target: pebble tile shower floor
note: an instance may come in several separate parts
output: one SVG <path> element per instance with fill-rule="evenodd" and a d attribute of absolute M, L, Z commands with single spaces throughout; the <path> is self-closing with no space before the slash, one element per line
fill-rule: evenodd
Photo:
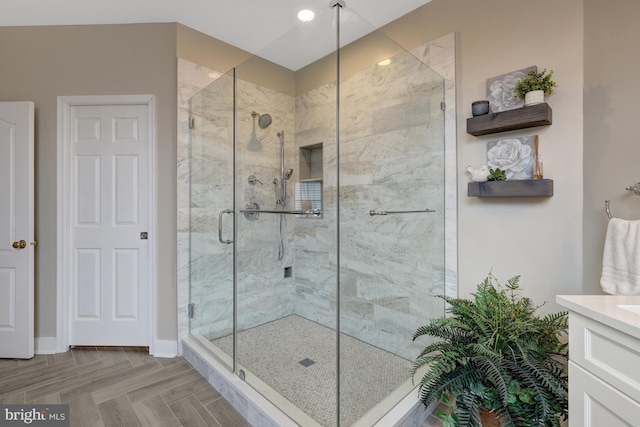
<path fill-rule="evenodd" d="M 238 345 L 239 363 L 323 426 L 331 427 L 336 425 L 336 335 L 334 330 L 296 315 L 292 315 L 238 333 Z M 350 426 L 358 419 L 409 378 L 413 362 L 341 333 L 341 426 Z M 232 337 L 228 336 L 210 341 L 226 353 L 231 355 Z"/>

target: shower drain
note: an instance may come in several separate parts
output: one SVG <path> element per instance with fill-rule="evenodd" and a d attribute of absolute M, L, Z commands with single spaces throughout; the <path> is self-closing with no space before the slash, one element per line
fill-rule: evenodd
<path fill-rule="evenodd" d="M 311 365 L 316 363 L 315 361 L 309 358 L 306 358 L 298 362 L 300 364 L 305 367 L 307 367 L 311 366 Z"/>

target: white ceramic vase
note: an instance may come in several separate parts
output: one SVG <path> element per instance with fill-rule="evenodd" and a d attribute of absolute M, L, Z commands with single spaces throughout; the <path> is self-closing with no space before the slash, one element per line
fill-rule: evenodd
<path fill-rule="evenodd" d="M 542 90 L 535 90 L 533 91 L 527 92 L 525 95 L 525 106 L 527 106 L 539 104 L 544 102 L 544 91 Z"/>

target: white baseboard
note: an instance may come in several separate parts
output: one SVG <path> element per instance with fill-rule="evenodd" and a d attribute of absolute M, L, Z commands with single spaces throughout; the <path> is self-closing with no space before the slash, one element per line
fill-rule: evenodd
<path fill-rule="evenodd" d="M 35 337 L 35 346 L 34 348 L 35 354 L 53 354 L 57 353 L 57 337 Z"/>
<path fill-rule="evenodd" d="M 177 341 L 167 340 L 156 340 L 152 348 L 150 348 L 150 354 L 156 357 L 167 358 L 172 358 L 178 356 L 178 345 Z M 34 348 L 35 354 L 55 354 L 60 352 L 57 347 L 58 342 L 56 337 L 36 337 L 34 343 Z M 68 351 L 67 347 L 64 351 Z"/>
<path fill-rule="evenodd" d="M 168 358 L 175 358 L 178 354 L 178 346 L 177 341 L 167 340 L 156 340 L 153 345 L 150 349 L 150 354 L 155 357 Z"/>

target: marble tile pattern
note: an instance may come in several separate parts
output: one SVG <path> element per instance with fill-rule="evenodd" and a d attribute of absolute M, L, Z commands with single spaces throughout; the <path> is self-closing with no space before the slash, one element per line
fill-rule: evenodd
<path fill-rule="evenodd" d="M 443 91 L 443 79 L 408 52 L 393 57 L 389 66 L 375 65 L 342 79 L 340 89 L 340 304 L 342 332 L 409 359 L 415 359 L 423 343 L 413 344 L 410 339 L 416 327 L 443 313 L 443 302 L 432 295 L 444 293 L 445 266 L 444 261 L 444 114 L 440 108 Z M 330 327 L 334 325 L 338 296 L 336 289 L 336 188 L 335 84 L 330 84 L 296 97 L 296 147 L 323 143 L 324 161 L 324 218 L 312 221 L 299 221 L 296 225 L 296 314 Z M 415 210 L 433 208 L 436 213 L 369 216 L 369 210 Z"/>
<path fill-rule="evenodd" d="M 445 294 L 452 297 L 458 297 L 457 262 L 457 164 L 456 103 L 456 86 L 455 33 L 452 32 L 409 51 L 437 73 L 444 79 L 445 123 L 445 150 L 444 159 L 445 175 L 444 179 L 445 195 Z"/>
<path fill-rule="evenodd" d="M 212 339 L 231 333 L 233 324 L 233 246 L 219 242 L 218 229 L 220 211 L 234 207 L 233 180 L 233 81 L 231 75 L 225 75 L 191 98 L 191 114 L 195 123 L 191 133 L 190 223 L 191 233 L 191 302 L 195 304 L 195 315 L 192 321 L 192 330 Z M 263 209 L 276 209 L 274 178 L 280 177 L 280 139 L 277 132 L 284 132 L 284 141 L 294 136 L 290 127 L 293 122 L 293 98 L 242 80 L 238 80 L 236 87 L 236 130 L 237 134 L 236 165 L 236 202 L 240 210 L 248 204 L 256 204 Z M 293 278 L 284 278 L 284 268 L 294 264 L 292 223 L 289 217 L 283 217 L 284 257 L 278 260 L 279 231 L 279 215 L 261 214 L 256 221 L 247 219 L 241 212 L 236 212 L 237 238 L 236 246 L 238 331 L 289 315 L 293 308 Z M 233 239 L 233 215 L 225 214 L 222 218 L 224 240 Z M 273 125 L 262 130 L 250 113 L 254 112 L 272 115 Z M 293 186 L 288 186 L 289 200 L 285 208 L 292 208 Z M 292 159 L 293 144 L 289 143 L 284 159 Z M 247 178 L 252 174 L 263 183 L 250 184 Z"/>
<path fill-rule="evenodd" d="M 187 313 L 187 306 L 190 301 L 190 207 L 191 192 L 190 185 L 190 140 L 189 118 L 190 112 L 190 101 L 192 97 L 219 77 L 221 73 L 178 57 L 177 66 L 178 73 L 177 138 L 177 266 L 178 342 L 180 342 L 189 335 L 189 319 Z M 181 352 L 181 345 L 178 350 Z"/>

